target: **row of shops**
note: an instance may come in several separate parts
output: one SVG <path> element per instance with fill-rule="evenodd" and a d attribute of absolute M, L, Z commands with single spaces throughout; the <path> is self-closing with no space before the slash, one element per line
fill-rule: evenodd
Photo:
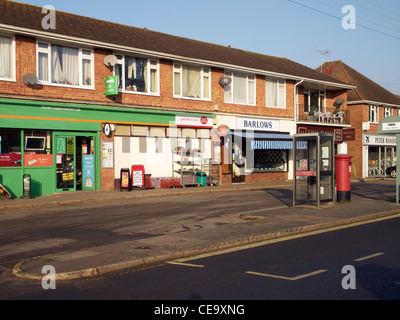
<path fill-rule="evenodd" d="M 349 133 L 341 128 L 316 126 L 297 124 L 291 119 L 254 117 L 214 114 L 189 114 L 131 108 L 49 103 L 35 101 L 3 99 L 0 103 L 1 124 L 0 135 L 0 183 L 14 198 L 23 195 L 23 176 L 29 174 L 31 178 L 31 192 L 33 196 L 81 190 L 119 190 L 122 169 L 138 165 L 144 166 L 145 172 L 155 179 L 181 178 L 184 171 L 205 171 L 205 165 L 218 166 L 218 184 L 247 183 L 263 181 L 287 181 L 293 178 L 293 135 L 297 133 L 323 132 L 335 134 L 336 153 L 347 153 L 346 137 Z M 379 172 L 396 163 L 395 137 L 372 135 L 364 135 L 363 154 L 365 172 L 372 167 L 382 168 Z M 199 156 L 195 164 L 189 157 L 194 154 Z M 180 154 L 185 156 L 179 160 L 175 157 Z"/>

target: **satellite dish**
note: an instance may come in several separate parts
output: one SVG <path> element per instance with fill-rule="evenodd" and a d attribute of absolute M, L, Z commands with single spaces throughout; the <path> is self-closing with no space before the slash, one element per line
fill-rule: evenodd
<path fill-rule="evenodd" d="M 111 67 L 115 66 L 117 63 L 117 57 L 114 55 L 107 55 L 104 59 L 103 61 L 106 66 Z"/>
<path fill-rule="evenodd" d="M 339 98 L 334 102 L 338 105 L 340 106 L 346 101 L 344 99 L 340 98 Z"/>
<path fill-rule="evenodd" d="M 221 77 L 219 81 L 219 82 L 221 85 L 222 86 L 226 86 L 231 84 L 232 80 L 230 77 L 223 76 L 225 77 Z"/>
<path fill-rule="evenodd" d="M 34 74 L 26 74 L 23 78 L 23 80 L 22 78 L 24 84 L 28 86 L 32 86 L 36 84 L 38 81 L 38 79 L 36 75 Z"/>

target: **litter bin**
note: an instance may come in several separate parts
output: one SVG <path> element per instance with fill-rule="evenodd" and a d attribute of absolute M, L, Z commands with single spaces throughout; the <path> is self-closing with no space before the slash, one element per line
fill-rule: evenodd
<path fill-rule="evenodd" d="M 196 175 L 196 183 L 200 184 L 201 187 L 205 187 L 206 185 L 207 174 L 204 172 L 197 172 Z"/>

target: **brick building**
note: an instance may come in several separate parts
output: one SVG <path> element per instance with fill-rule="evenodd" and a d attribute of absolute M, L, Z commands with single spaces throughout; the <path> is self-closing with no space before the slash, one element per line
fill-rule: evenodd
<path fill-rule="evenodd" d="M 360 178 L 386 176 L 385 169 L 396 164 L 397 153 L 396 146 L 396 136 L 378 135 L 377 131 L 379 123 L 385 118 L 394 115 L 400 115 L 400 98 L 358 72 L 341 61 L 334 61 L 332 62 L 326 62 L 323 66 L 323 72 L 328 75 L 354 85 L 356 88 L 348 92 L 348 105 L 351 112 L 351 124 L 355 131 L 355 141 L 348 141 L 348 153 L 353 155 L 353 162 L 354 166 L 353 175 Z"/>
<path fill-rule="evenodd" d="M 22 194 L 22 178 L 24 174 L 31 174 L 33 196 L 84 189 L 93 190 L 112 190 L 120 188 L 121 169 L 140 163 L 153 178 L 182 178 L 183 172 L 202 170 L 207 163 L 220 167 L 218 179 L 220 183 L 268 181 L 283 181 L 291 179 L 293 167 L 291 139 L 296 130 L 296 122 L 316 107 L 323 111 L 334 108 L 338 97 L 343 99 L 343 111 L 347 106 L 347 91 L 353 86 L 287 59 L 274 57 L 81 16 L 57 11 L 54 29 L 44 29 L 42 23 L 45 15 L 40 7 L 10 1 L 0 0 L 0 138 L 0 183 L 7 187 L 14 197 Z M 347 124 L 346 116 L 342 116 L 339 127 Z M 106 85 L 116 92 L 106 94 Z M 221 138 L 221 128 L 229 129 Z"/>

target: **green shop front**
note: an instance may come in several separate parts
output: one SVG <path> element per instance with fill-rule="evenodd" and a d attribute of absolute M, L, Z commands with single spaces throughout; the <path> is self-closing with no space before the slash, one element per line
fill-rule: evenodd
<path fill-rule="evenodd" d="M 4 99 L 0 99 L 0 183 L 14 198 L 24 196 L 23 178 L 28 175 L 30 182 L 31 196 L 35 197 L 60 192 L 66 192 L 82 190 L 101 190 L 101 136 L 102 124 L 109 122 L 113 123 L 167 125 L 175 120 L 175 114 L 164 112 L 159 112 L 129 108 L 123 108 L 55 103 L 32 101 Z"/>

